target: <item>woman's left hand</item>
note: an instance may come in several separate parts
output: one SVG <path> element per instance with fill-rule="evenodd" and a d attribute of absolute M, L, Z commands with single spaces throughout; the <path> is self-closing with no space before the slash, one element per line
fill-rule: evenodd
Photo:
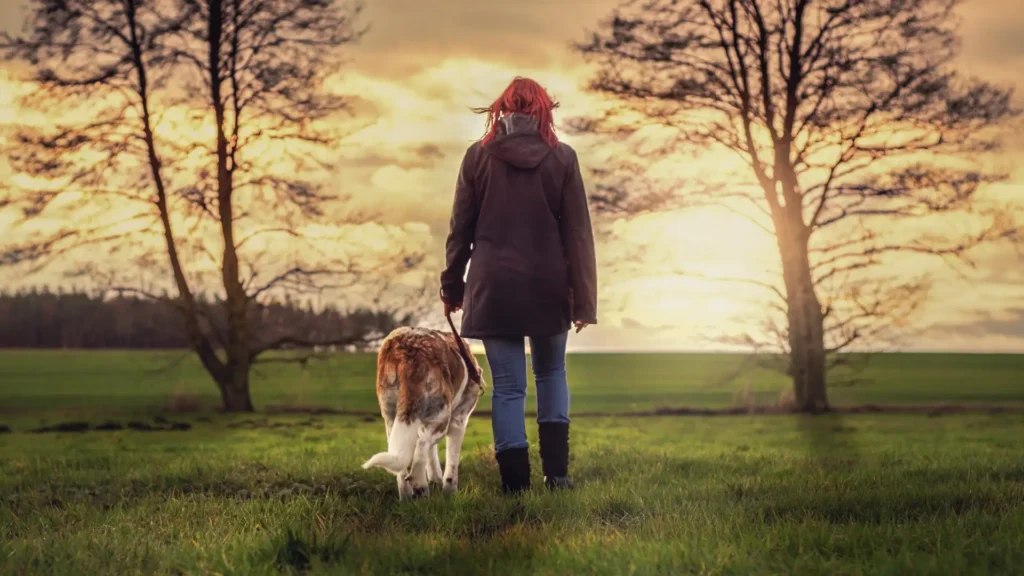
<path fill-rule="evenodd" d="M 442 300 L 445 315 L 448 316 L 461 310 L 461 303 L 456 304 L 452 304 L 447 301 L 442 295 L 440 299 Z"/>

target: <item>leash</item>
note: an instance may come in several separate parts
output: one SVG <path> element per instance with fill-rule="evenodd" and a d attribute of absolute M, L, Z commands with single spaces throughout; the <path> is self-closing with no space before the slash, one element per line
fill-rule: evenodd
<path fill-rule="evenodd" d="M 471 359 L 470 354 L 453 321 L 450 312 L 446 316 L 447 321 L 455 337 L 456 342 L 460 355 L 465 363 L 469 378 L 474 382 L 481 383 L 482 378 L 480 373 L 475 364 Z"/>

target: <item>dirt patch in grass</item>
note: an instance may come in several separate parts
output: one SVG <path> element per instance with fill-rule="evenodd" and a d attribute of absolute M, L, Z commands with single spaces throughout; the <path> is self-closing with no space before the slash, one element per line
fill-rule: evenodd
<path fill-rule="evenodd" d="M 149 431 L 186 431 L 191 429 L 192 425 L 186 422 L 174 422 L 158 416 L 154 418 L 155 425 L 151 425 L 143 422 L 133 421 L 127 423 L 126 428 L 131 430 L 148 432 Z"/>
<path fill-rule="evenodd" d="M 89 431 L 89 422 L 65 422 L 49 426 L 44 426 L 29 430 L 30 433 L 70 432 L 75 432 L 77 433 Z"/>
<path fill-rule="evenodd" d="M 822 414 L 922 414 L 930 416 L 961 414 L 1024 414 L 1024 404 L 999 405 L 985 404 L 947 404 L 893 405 L 863 404 L 833 407 Z M 620 417 L 633 418 L 675 416 L 734 416 L 757 415 L 787 415 L 800 413 L 788 405 L 744 405 L 721 408 L 659 407 L 650 410 L 628 411 L 585 411 L 573 412 L 572 417 Z M 364 422 L 376 422 L 380 417 L 377 412 L 335 409 L 323 406 L 297 405 L 268 405 L 263 412 L 270 414 L 299 414 L 353 416 L 362 417 Z M 482 409 L 473 412 L 473 416 L 491 418 L 492 410 Z M 536 417 L 536 412 L 527 410 L 526 417 Z"/>
<path fill-rule="evenodd" d="M 266 418 L 260 419 L 249 419 L 233 422 L 227 425 L 228 428 L 253 430 L 256 429 L 274 429 L 304 427 L 318 429 L 323 429 L 323 424 L 319 420 L 311 418 L 305 420 L 294 422 L 280 422 L 272 421 Z"/>
<path fill-rule="evenodd" d="M 1024 405 L 984 405 L 962 404 L 908 405 L 889 405 L 865 404 L 863 405 L 837 406 L 820 414 L 924 414 L 930 416 L 940 416 L 950 414 L 1024 414 Z M 610 417 L 697 416 L 785 415 L 800 413 L 789 406 L 757 405 L 714 409 L 679 407 L 661 407 L 648 411 L 636 411 L 615 413 L 605 412 L 590 412 L 574 413 L 573 416 Z"/>
<path fill-rule="evenodd" d="M 340 415 L 363 416 L 373 414 L 367 411 L 338 409 L 326 406 L 297 404 L 297 405 L 270 404 L 265 407 L 263 411 L 269 414 L 296 414 L 325 415 Z"/>
<path fill-rule="evenodd" d="M 48 433 L 68 433 L 105 432 L 129 430 L 142 432 L 159 431 L 186 431 L 192 428 L 191 423 L 171 421 L 158 417 L 154 419 L 155 425 L 140 421 L 130 421 L 123 425 L 114 421 L 107 421 L 92 427 L 88 422 L 78 421 L 63 422 L 52 425 L 40 427 L 28 430 L 29 433 L 37 434 Z"/>
<path fill-rule="evenodd" d="M 898 405 L 866 404 L 834 407 L 824 414 L 848 415 L 855 414 L 883 414 L 901 415 L 916 414 L 932 417 L 973 414 L 992 415 L 1024 414 L 1024 404 L 995 405 L 989 404 L 948 404 Z M 699 416 L 703 417 L 765 415 L 793 415 L 798 413 L 786 406 L 762 405 L 748 405 L 721 408 L 659 407 L 649 410 L 616 412 L 612 411 L 582 411 L 573 413 L 573 418 L 641 418 Z M 137 432 L 188 431 L 194 426 L 190 423 L 172 420 L 157 414 L 151 423 L 135 419 L 124 423 L 108 420 L 94 426 L 84 421 L 70 421 L 34 428 L 26 431 L 33 434 L 56 433 L 111 432 L 128 430 Z M 334 409 L 323 406 L 299 405 L 268 405 L 263 412 L 268 415 L 301 414 L 309 416 L 328 415 L 355 417 L 364 423 L 379 422 L 380 416 L 377 412 Z M 262 417 L 235 421 L 227 424 L 228 428 L 245 430 L 299 428 L 324 429 L 323 421 L 312 417 L 293 422 L 284 422 Z M 479 418 L 492 418 L 492 411 L 485 409 L 474 411 L 473 416 Z M 202 415 L 195 422 L 209 423 L 216 420 Z M 0 425 L 0 434 L 13 432 L 9 426 Z M 526 411 L 527 418 L 535 417 L 535 411 Z M 845 432 L 850 430 L 839 429 L 835 432 Z"/>
<path fill-rule="evenodd" d="M 1004 414 L 1024 414 L 1024 405 L 995 405 L 961 404 L 909 405 L 887 405 L 866 404 L 835 408 L 831 411 L 843 414 L 858 414 L 869 413 L 892 414 L 925 414 L 931 416 L 936 416 L 956 414 L 987 414 L 991 415 Z"/>

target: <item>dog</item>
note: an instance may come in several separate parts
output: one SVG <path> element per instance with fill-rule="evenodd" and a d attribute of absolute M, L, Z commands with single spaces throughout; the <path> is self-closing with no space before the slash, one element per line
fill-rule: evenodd
<path fill-rule="evenodd" d="M 458 488 L 458 471 L 461 449 L 468 421 L 483 391 L 483 384 L 478 363 L 472 355 L 467 353 L 464 342 L 455 334 L 420 328 L 403 327 L 391 332 L 383 342 L 378 355 L 376 391 L 387 434 L 388 450 L 375 455 L 362 465 L 364 469 L 378 467 L 396 475 L 400 500 L 429 494 L 429 483 L 443 483 L 444 493 L 454 493 Z M 437 443 L 446 436 L 446 459 L 443 474 L 439 461 Z"/>

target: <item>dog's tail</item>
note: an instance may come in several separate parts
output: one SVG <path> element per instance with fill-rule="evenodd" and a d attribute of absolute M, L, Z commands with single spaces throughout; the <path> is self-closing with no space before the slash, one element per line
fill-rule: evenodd
<path fill-rule="evenodd" d="M 409 470 L 413 461 L 420 427 L 419 422 L 406 423 L 396 420 L 393 425 L 389 439 L 388 451 L 376 454 L 363 464 L 362 468 L 367 469 L 375 467 L 382 468 L 396 475 Z"/>
<path fill-rule="evenodd" d="M 380 467 L 394 474 L 398 474 L 408 468 L 411 460 L 406 461 L 401 454 L 394 454 L 387 452 L 382 452 L 375 455 L 362 465 L 362 468 L 367 469 L 375 467 Z"/>

